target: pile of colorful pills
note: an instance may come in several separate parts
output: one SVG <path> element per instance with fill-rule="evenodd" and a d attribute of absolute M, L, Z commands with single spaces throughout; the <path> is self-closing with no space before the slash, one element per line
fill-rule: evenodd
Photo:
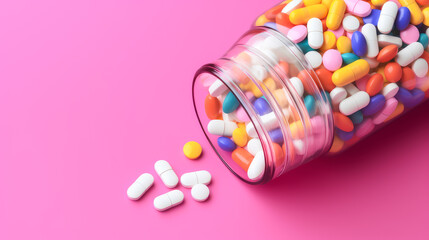
<path fill-rule="evenodd" d="M 301 155 L 298 165 L 323 149 L 328 131 L 333 133 L 329 143 L 329 152 L 339 152 L 375 130 L 380 125 L 398 116 L 406 110 L 417 105 L 429 96 L 428 64 L 429 60 L 428 46 L 429 40 L 429 0 L 374 0 L 370 1 L 356 0 L 288 0 L 270 9 L 257 19 L 254 26 L 264 26 L 275 30 L 295 44 L 305 56 L 310 68 L 300 63 L 299 54 L 290 49 L 285 50 L 287 44 L 273 33 L 268 36 L 266 29 L 249 37 L 245 36 L 246 42 L 237 44 L 233 53 L 227 55 L 232 63 L 223 62 L 219 66 L 226 66 L 233 80 L 225 85 L 225 79 L 208 81 L 204 104 L 205 114 L 209 121 L 205 128 L 211 137 L 217 136 L 216 143 L 220 151 L 228 152 L 235 163 L 246 172 L 248 179 L 258 181 L 266 171 L 264 151 L 259 134 L 255 131 L 254 120 L 257 119 L 268 133 L 271 148 L 280 162 L 287 156 L 295 160 Z M 329 130 L 323 119 L 328 110 L 335 127 Z M 330 110 L 323 109 L 323 102 L 330 102 Z M 242 99 L 248 100 L 252 105 L 244 107 Z M 287 130 L 281 126 L 282 121 L 287 123 Z M 291 143 L 286 143 L 286 135 L 290 136 Z M 313 83 L 317 89 L 312 88 Z"/>

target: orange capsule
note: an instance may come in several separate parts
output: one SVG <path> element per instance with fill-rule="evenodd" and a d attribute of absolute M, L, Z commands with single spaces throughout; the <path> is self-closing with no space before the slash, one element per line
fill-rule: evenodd
<path fill-rule="evenodd" d="M 277 14 L 276 19 L 276 24 L 278 24 L 285 27 L 290 28 L 292 28 L 294 25 L 290 22 L 289 17 L 289 15 L 285 13 L 279 12 L 281 13 Z"/>
<path fill-rule="evenodd" d="M 415 88 L 416 84 L 416 77 L 414 72 L 411 68 L 407 67 L 405 67 L 402 69 L 402 73 L 401 86 L 406 89 L 411 90 Z"/>
<path fill-rule="evenodd" d="M 334 112 L 333 114 L 334 122 L 335 127 L 336 127 L 341 130 L 346 132 L 350 132 L 353 131 L 354 127 L 353 123 L 350 118 L 349 118 L 343 114 L 338 112 Z"/>
<path fill-rule="evenodd" d="M 373 75 L 372 75 L 367 82 L 366 87 L 366 91 L 370 96 L 374 96 L 382 90 L 384 82 L 383 76 L 381 74 L 377 73 Z"/>
<path fill-rule="evenodd" d="M 279 14 L 286 5 L 287 4 L 280 4 L 272 8 L 265 12 L 265 15 L 270 21 L 274 21 L 276 18 L 277 14 Z"/>
<path fill-rule="evenodd" d="M 400 65 L 398 63 L 394 62 L 387 63 L 384 69 L 384 74 L 387 81 L 392 82 L 394 83 L 399 81 L 401 79 L 402 75 L 402 69 Z"/>
<path fill-rule="evenodd" d="M 424 6 L 429 5 L 429 0 L 416 0 L 416 1 L 420 6 Z"/>
<path fill-rule="evenodd" d="M 280 61 L 277 66 L 278 68 L 282 70 L 285 74 L 288 74 L 289 72 L 289 64 L 287 62 L 281 61 Z"/>
<path fill-rule="evenodd" d="M 332 72 L 329 71 L 329 70 L 322 68 L 320 68 L 315 71 L 319 79 L 324 90 L 328 91 L 329 92 L 336 87 L 334 83 L 332 81 Z"/>
<path fill-rule="evenodd" d="M 232 152 L 231 156 L 234 161 L 245 171 L 247 172 L 249 166 L 253 159 L 254 158 L 252 154 L 251 154 L 246 150 L 244 148 L 238 147 Z"/>
<path fill-rule="evenodd" d="M 397 55 L 398 51 L 398 47 L 395 45 L 389 45 L 380 50 L 379 54 L 377 56 L 376 60 L 381 63 L 383 63 L 387 62 L 391 60 Z"/>
<path fill-rule="evenodd" d="M 284 162 L 285 160 L 285 156 L 282 148 L 279 144 L 275 143 L 273 143 L 273 147 L 275 158 L 275 163 L 276 167 L 277 167 L 281 166 Z"/>
<path fill-rule="evenodd" d="M 210 95 L 206 95 L 208 96 L 205 99 L 205 111 L 208 118 L 214 120 L 212 119 L 217 119 L 219 118 L 221 114 L 220 110 L 221 108 L 221 104 L 218 98 L 214 97 Z"/>
<path fill-rule="evenodd" d="M 316 76 L 312 75 L 315 73 L 313 71 L 309 71 L 303 70 L 296 76 L 300 79 L 303 85 L 305 91 L 309 94 L 314 94 L 315 90 L 313 85 L 314 81 L 313 79 L 316 79 Z"/>

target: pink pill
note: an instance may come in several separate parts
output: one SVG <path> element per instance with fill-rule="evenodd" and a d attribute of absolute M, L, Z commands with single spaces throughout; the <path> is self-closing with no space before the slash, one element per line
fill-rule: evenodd
<path fill-rule="evenodd" d="M 310 120 L 312 131 L 313 134 L 317 135 L 323 133 L 324 133 L 325 129 L 325 123 L 322 117 L 320 116 L 314 116 L 316 117 L 312 117 Z"/>
<path fill-rule="evenodd" d="M 372 11 L 371 6 L 370 4 L 364 1 L 358 0 L 345 0 L 346 6 L 347 6 L 347 10 L 355 15 L 360 17 L 364 17 L 368 16 L 371 12 Z"/>
<path fill-rule="evenodd" d="M 377 125 L 383 123 L 395 110 L 398 104 L 398 102 L 395 98 L 391 98 L 387 100 L 384 106 L 381 111 L 373 116 L 373 123 Z"/>
<path fill-rule="evenodd" d="M 419 38 L 419 31 L 416 26 L 412 25 L 409 25 L 407 28 L 400 32 L 400 37 L 404 43 L 409 44 L 414 43 L 412 42 L 417 42 Z"/>
<path fill-rule="evenodd" d="M 357 137 L 363 137 L 370 133 L 374 128 L 375 126 L 371 118 L 368 118 L 358 125 L 357 126 L 355 129 L 355 133 Z"/>
<path fill-rule="evenodd" d="M 236 115 L 237 119 L 241 122 L 248 122 L 250 121 L 249 117 L 246 112 L 242 106 L 239 106 L 236 111 Z"/>
<path fill-rule="evenodd" d="M 290 29 L 287 35 L 287 36 L 292 42 L 297 43 L 298 43 L 305 39 L 307 35 L 307 28 L 303 25 L 298 25 Z"/>
<path fill-rule="evenodd" d="M 337 39 L 341 36 L 344 36 L 345 31 L 343 27 L 341 26 L 336 30 L 329 30 L 331 29 L 327 30 L 333 32 Z"/>
<path fill-rule="evenodd" d="M 342 59 L 341 54 L 338 50 L 330 49 L 323 54 L 323 64 L 326 69 L 330 71 L 334 71 L 340 68 L 342 64 Z"/>
<path fill-rule="evenodd" d="M 355 82 L 357 87 L 362 91 L 366 91 L 366 86 L 368 81 L 371 76 L 372 75 L 367 74 L 367 75 L 360 79 Z"/>

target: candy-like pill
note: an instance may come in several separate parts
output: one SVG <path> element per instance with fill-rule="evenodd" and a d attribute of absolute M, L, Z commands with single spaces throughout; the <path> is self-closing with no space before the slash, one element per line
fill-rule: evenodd
<path fill-rule="evenodd" d="M 247 133 L 245 129 L 246 128 L 242 128 L 238 127 L 240 128 L 235 129 L 232 136 L 234 143 L 238 146 L 243 147 L 247 145 L 247 142 L 248 138 Z"/>
<path fill-rule="evenodd" d="M 344 88 L 340 87 L 336 87 L 330 92 L 330 96 L 334 104 L 338 104 L 339 103 L 347 97 L 347 92 Z"/>
<path fill-rule="evenodd" d="M 127 190 L 127 194 L 128 198 L 132 200 L 136 200 L 140 199 L 147 190 L 153 185 L 154 179 L 152 175 L 148 173 L 143 173 L 145 174 L 140 175 L 137 179 Z"/>
<path fill-rule="evenodd" d="M 348 53 L 352 52 L 351 41 L 348 37 L 342 36 L 338 38 L 337 41 L 336 45 L 338 50 L 341 54 Z"/>
<path fill-rule="evenodd" d="M 401 38 L 389 35 L 381 34 L 379 34 L 378 37 L 378 43 L 381 48 L 394 44 L 392 45 L 396 45 L 398 48 L 402 47 L 402 43 L 403 45 Z"/>
<path fill-rule="evenodd" d="M 301 80 L 300 79 L 296 77 L 292 77 L 290 80 L 290 81 L 298 94 L 298 95 L 302 97 L 304 92 L 304 87 Z"/>
<path fill-rule="evenodd" d="M 155 164 L 154 166 L 155 170 L 161 179 L 164 184 L 169 188 L 173 188 L 177 186 L 179 180 L 176 174 L 173 170 L 171 166 L 167 161 L 163 160 L 158 160 Z"/>
<path fill-rule="evenodd" d="M 395 96 L 399 90 L 399 86 L 395 83 L 390 83 L 386 85 L 385 85 L 382 91 L 382 93 L 385 97 L 385 99 L 389 99 Z"/>
<path fill-rule="evenodd" d="M 378 9 L 372 9 L 371 13 L 367 16 L 363 18 L 363 22 L 366 24 L 370 23 L 374 25 L 375 26 L 376 26 L 378 25 L 378 21 L 380 16 L 380 12 L 382 12 Z"/>
<path fill-rule="evenodd" d="M 378 29 L 381 33 L 387 34 L 391 32 L 395 21 L 398 10 L 398 6 L 393 2 L 389 1 L 384 4 L 381 10 L 379 20 L 377 25 Z"/>
<path fill-rule="evenodd" d="M 392 45 L 387 46 L 380 50 L 378 55 L 377 56 L 376 60 L 381 63 L 384 63 L 389 61 L 393 59 L 397 54 L 398 50 L 398 46 L 392 44 Z"/>
<path fill-rule="evenodd" d="M 341 55 L 343 56 L 342 57 L 344 64 L 348 65 L 349 64 L 359 59 L 359 58 L 356 54 L 352 53 L 345 53 Z"/>
<path fill-rule="evenodd" d="M 160 211 L 164 211 L 176 206 L 182 203 L 184 199 L 184 194 L 179 190 L 173 190 L 171 191 L 166 193 L 159 196 L 154 199 L 154 206 L 156 210 Z"/>
<path fill-rule="evenodd" d="M 265 159 L 263 151 L 259 151 L 259 152 L 255 154 L 255 156 L 250 164 L 248 169 L 247 172 L 248 178 L 252 180 L 256 180 L 260 179 L 263 175 L 265 170 Z"/>
<path fill-rule="evenodd" d="M 326 51 L 335 47 L 336 43 L 336 37 L 334 33 L 330 31 L 326 31 L 323 33 L 323 37 L 324 41 L 322 45 L 319 50 L 322 52 Z"/>
<path fill-rule="evenodd" d="M 364 17 L 368 16 L 371 12 L 371 8 L 370 4 L 364 1 L 358 0 L 345 0 L 345 2 L 347 6 L 347 10 L 355 15 L 360 17 Z"/>
<path fill-rule="evenodd" d="M 349 132 L 353 131 L 354 127 L 353 122 L 346 116 L 338 112 L 334 112 L 333 115 L 334 123 L 335 127 L 345 132 Z"/>
<path fill-rule="evenodd" d="M 272 110 L 270 106 L 265 98 L 257 98 L 253 103 L 255 110 L 260 116 L 264 115 L 268 113 L 272 112 Z"/>
<path fill-rule="evenodd" d="M 208 198 L 210 194 L 210 190 L 209 189 L 206 185 L 202 184 L 197 184 L 193 186 L 191 190 L 191 194 L 194 200 L 201 202 L 206 201 Z"/>
<path fill-rule="evenodd" d="M 411 17 L 411 13 L 409 9 L 406 7 L 400 7 L 398 11 L 397 16 L 395 21 L 395 25 L 398 30 L 401 31 L 403 30 L 409 25 Z"/>
<path fill-rule="evenodd" d="M 410 11 L 411 15 L 411 19 L 410 20 L 412 25 L 418 25 L 423 22 L 424 17 L 420 8 L 416 2 L 414 1 L 416 0 L 399 0 L 400 4 L 404 7 L 407 7 Z"/>
<path fill-rule="evenodd" d="M 398 63 L 394 62 L 391 62 L 387 64 L 384 69 L 384 75 L 387 81 L 392 82 L 397 82 L 401 79 L 402 75 L 402 69 L 400 65 Z"/>
<path fill-rule="evenodd" d="M 345 99 L 340 103 L 339 108 L 340 112 L 344 114 L 345 115 L 350 115 L 362 109 L 368 105 L 370 101 L 370 97 L 369 97 L 368 93 L 364 92 L 365 91 L 361 91 Z"/>
<path fill-rule="evenodd" d="M 402 31 L 400 32 L 400 36 L 403 42 L 407 44 L 410 44 L 414 42 L 418 41 L 420 35 L 419 31 L 416 26 L 412 25 L 410 25 Z"/>
<path fill-rule="evenodd" d="M 200 171 L 198 171 L 186 173 L 181 176 L 180 181 L 183 187 L 190 188 L 193 186 L 197 184 L 203 184 L 207 185 L 210 184 L 211 180 L 211 175 L 208 171 L 202 170 Z"/>
<path fill-rule="evenodd" d="M 359 28 L 360 24 L 358 19 L 352 15 L 347 15 L 343 20 L 342 25 L 343 27 L 346 31 L 351 33 L 357 31 Z"/>
<path fill-rule="evenodd" d="M 208 127 L 207 128 L 209 133 L 220 136 L 232 136 L 233 131 L 237 128 L 237 124 L 233 122 L 220 120 L 212 120 L 208 123 Z"/>
<path fill-rule="evenodd" d="M 327 50 L 323 55 L 323 64 L 326 69 L 330 71 L 335 71 L 341 67 L 342 63 L 341 53 L 337 50 L 331 49 L 329 50 Z"/>
<path fill-rule="evenodd" d="M 328 12 L 328 8 L 325 5 L 321 4 L 318 4 L 310 6 L 301 8 L 294 10 L 289 14 L 289 18 L 290 22 L 296 25 L 305 24 L 307 24 L 308 20 L 312 18 L 317 18 L 322 19 L 326 17 Z"/>
<path fill-rule="evenodd" d="M 226 151 L 231 152 L 236 149 L 237 146 L 236 145 L 234 142 L 234 141 L 227 137 L 219 137 L 217 141 L 218 145 L 222 150 Z"/>
<path fill-rule="evenodd" d="M 339 28 L 343 19 L 345 11 L 346 11 L 346 5 L 344 1 L 345 0 L 333 0 L 330 6 L 328 14 L 326 20 L 326 26 L 330 29 L 335 30 Z"/>
<path fill-rule="evenodd" d="M 186 157 L 190 159 L 196 159 L 200 156 L 202 152 L 202 148 L 200 144 L 194 141 L 190 141 L 186 143 L 183 148 L 183 152 Z"/>
<path fill-rule="evenodd" d="M 326 91 L 330 91 L 336 87 L 335 84 L 332 83 L 332 72 L 329 71 L 323 68 L 320 68 L 315 71 L 320 81 L 322 86 Z"/>
<path fill-rule="evenodd" d="M 335 85 L 340 86 L 344 86 L 348 84 L 365 76 L 369 72 L 370 68 L 368 62 L 362 59 L 360 59 L 334 72 L 332 76 L 332 80 Z"/>
<path fill-rule="evenodd" d="M 287 36 L 292 42 L 296 43 L 300 42 L 306 38 L 307 34 L 307 28 L 303 25 L 297 25 L 289 30 Z"/>
<path fill-rule="evenodd" d="M 367 51 L 367 57 L 372 58 L 376 57 L 378 55 L 379 51 L 378 40 L 377 35 L 377 31 L 374 25 L 370 24 L 365 24 L 362 28 L 362 34 L 364 35 L 366 42 L 368 50 Z"/>
<path fill-rule="evenodd" d="M 395 110 L 398 104 L 398 102 L 395 98 L 391 98 L 387 100 L 383 108 L 383 109 L 373 116 L 373 123 L 376 125 L 383 123 Z"/>
<path fill-rule="evenodd" d="M 413 42 L 415 43 L 412 43 L 406 47 L 399 51 L 395 59 L 398 64 L 404 67 L 408 65 L 414 61 L 418 58 L 423 54 L 424 49 L 422 44 L 418 42 Z"/>
<path fill-rule="evenodd" d="M 365 89 L 367 93 L 371 96 L 373 96 L 380 92 L 382 90 L 384 81 L 382 75 L 378 73 L 376 73 L 370 77 L 365 86 Z"/>
<path fill-rule="evenodd" d="M 245 171 L 247 172 L 248 169 L 250 164 L 254 157 L 253 155 L 243 148 L 242 148 L 238 147 L 240 148 L 235 149 L 231 155 L 232 159 Z"/>
<path fill-rule="evenodd" d="M 225 93 L 228 91 L 228 87 L 221 81 L 220 80 L 216 80 L 209 88 L 209 92 L 211 96 L 216 97 L 217 97 Z"/>
<path fill-rule="evenodd" d="M 403 71 L 402 75 L 401 84 L 402 87 L 408 90 L 411 90 L 415 88 L 416 86 L 416 76 L 414 72 L 411 68 L 407 67 L 405 67 L 401 70 Z"/>
<path fill-rule="evenodd" d="M 372 115 L 378 112 L 382 109 L 385 104 L 386 101 L 384 96 L 381 93 L 370 98 L 370 103 L 364 108 L 360 111 L 364 114 L 362 115 L 368 116 Z"/>
<path fill-rule="evenodd" d="M 236 97 L 235 96 L 232 92 L 229 92 L 226 96 L 224 100 L 223 101 L 223 105 L 222 103 L 223 108 L 223 112 L 226 113 L 231 113 L 235 111 L 238 107 L 240 104 Z"/>
<path fill-rule="evenodd" d="M 423 58 L 419 58 L 412 64 L 411 68 L 414 72 L 416 76 L 421 78 L 425 77 L 428 71 L 428 63 Z"/>
<path fill-rule="evenodd" d="M 259 139 L 255 138 L 254 138 L 248 141 L 247 148 L 248 152 L 254 156 L 256 155 L 256 153 L 263 150 L 262 145 Z"/>
<path fill-rule="evenodd" d="M 352 36 L 351 41 L 353 52 L 358 56 L 365 56 L 367 53 L 368 46 L 364 35 L 360 32 L 359 31 L 355 31 Z"/>
<path fill-rule="evenodd" d="M 317 18 L 312 18 L 308 21 L 307 26 L 308 35 L 307 33 L 308 39 L 308 44 L 311 48 L 315 49 L 319 49 L 323 44 L 324 40 L 323 31 L 323 26 L 321 20 Z"/>
<path fill-rule="evenodd" d="M 214 97 L 208 94 L 205 100 L 205 112 L 208 118 L 211 119 L 216 119 L 221 116 L 220 115 L 221 104 L 218 98 Z"/>
<path fill-rule="evenodd" d="M 310 51 L 305 54 L 305 57 L 310 64 L 313 69 L 318 68 L 322 63 L 322 58 L 321 54 L 316 51 Z"/>
<path fill-rule="evenodd" d="M 281 11 L 281 12 L 289 15 L 293 10 L 300 8 L 303 6 L 303 1 L 301 0 L 293 0 L 289 2 Z"/>
<path fill-rule="evenodd" d="M 353 84 L 349 84 L 345 86 L 344 85 L 344 89 L 347 91 L 348 95 L 353 95 L 358 92 L 361 91 Z"/>

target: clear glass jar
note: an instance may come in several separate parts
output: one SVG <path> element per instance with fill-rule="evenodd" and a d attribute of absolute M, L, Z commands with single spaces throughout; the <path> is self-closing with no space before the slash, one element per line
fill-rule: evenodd
<path fill-rule="evenodd" d="M 392 83 L 385 80 L 383 88 L 370 96 L 365 91 L 365 84 L 356 84 L 362 82 L 367 83 L 369 78 L 384 68 L 366 58 L 370 66 L 369 73 L 357 81 L 345 86 L 327 86 L 326 78 L 331 79 L 332 72 L 312 68 L 304 55 L 303 49 L 309 48 L 305 41 L 295 44 L 286 37 L 290 26 L 280 25 L 284 20 L 279 15 L 286 4 L 283 2 L 258 18 L 254 27 L 242 36 L 224 56 L 213 63 L 205 65 L 198 70 L 193 81 L 193 98 L 195 110 L 203 131 L 218 156 L 235 175 L 247 182 L 253 184 L 265 183 L 300 165 L 328 152 L 335 153 L 346 149 L 407 110 L 422 102 L 428 95 L 429 82 L 427 77 L 416 77 L 412 88 L 404 82 L 393 83 L 397 87 L 392 91 Z M 350 114 L 345 114 L 339 109 L 343 101 L 360 94 L 369 99 L 367 104 Z M 264 168 L 256 174 L 248 175 L 258 167 L 251 167 L 257 155 L 248 144 L 252 138 L 259 140 L 263 155 L 263 164 L 259 163 L 259 169 Z M 345 95 L 338 100 L 335 90 L 342 90 Z M 238 140 L 244 131 L 247 141 Z M 222 132 L 210 130 L 215 126 Z M 223 105 L 229 105 L 226 111 Z"/>

